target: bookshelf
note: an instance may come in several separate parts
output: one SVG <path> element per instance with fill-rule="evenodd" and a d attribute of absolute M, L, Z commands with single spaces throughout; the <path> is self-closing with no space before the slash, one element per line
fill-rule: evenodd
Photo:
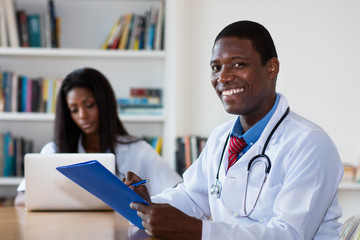
<path fill-rule="evenodd" d="M 161 88 L 163 92 L 163 115 L 119 115 L 130 133 L 137 136 L 163 136 L 163 148 L 162 155 L 171 168 L 175 169 L 175 77 L 175 59 L 176 31 L 174 27 L 176 23 L 176 0 L 55 0 L 56 13 L 61 19 L 60 48 L 26 48 L 0 47 L 0 71 L 11 71 L 21 74 L 25 74 L 32 77 L 63 78 L 67 74 L 77 68 L 84 67 L 93 67 L 102 72 L 110 81 L 117 97 L 128 97 L 130 87 L 148 87 Z M 116 19 L 121 15 L 131 12 L 141 14 L 153 7 L 159 6 L 163 1 L 164 5 L 165 30 L 164 39 L 164 50 L 104 50 L 100 48 Z M 9 131 L 15 135 L 34 140 L 34 151 L 39 152 L 42 146 L 53 138 L 53 125 L 54 115 L 47 113 L 16 113 L 0 112 L 0 128 L 2 132 Z M 15 0 L 16 9 L 24 9 L 29 13 L 38 13 L 47 10 L 47 0 Z M 20 181 L 18 177 L 0 177 L 0 196 L 5 194 L 5 189 L 12 188 L 12 193 Z"/>

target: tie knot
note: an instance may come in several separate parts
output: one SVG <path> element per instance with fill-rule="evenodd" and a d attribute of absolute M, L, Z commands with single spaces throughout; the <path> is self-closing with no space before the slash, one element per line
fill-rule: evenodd
<path fill-rule="evenodd" d="M 244 139 L 245 138 L 239 138 L 235 136 L 232 136 L 230 140 L 229 148 L 229 152 L 238 154 L 237 153 L 241 152 L 241 151 L 247 144 Z"/>

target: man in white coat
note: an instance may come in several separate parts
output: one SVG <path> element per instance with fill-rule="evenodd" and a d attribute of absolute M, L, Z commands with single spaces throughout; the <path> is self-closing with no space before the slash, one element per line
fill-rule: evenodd
<path fill-rule="evenodd" d="M 337 197 L 337 189 L 343 173 L 342 164 L 336 148 L 329 136 L 318 126 L 290 111 L 286 98 L 276 91 L 276 82 L 279 71 L 279 62 L 273 41 L 268 31 L 260 24 L 249 21 L 240 21 L 231 24 L 224 28 L 215 39 L 210 64 L 212 70 L 211 82 L 226 111 L 235 115 L 234 119 L 217 127 L 213 130 L 201 155 L 183 175 L 184 181 L 175 188 L 166 190 L 150 199 L 145 186 L 133 188 L 149 202 L 149 206 L 132 202 L 131 207 L 137 211 L 148 234 L 163 239 L 247 239 L 286 239 L 320 239 L 324 240 L 339 239 L 341 210 Z M 127 173 L 126 185 L 140 180 L 135 174 Z"/>

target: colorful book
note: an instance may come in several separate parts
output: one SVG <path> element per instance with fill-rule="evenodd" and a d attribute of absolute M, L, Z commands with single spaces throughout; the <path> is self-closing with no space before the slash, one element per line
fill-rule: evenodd
<path fill-rule="evenodd" d="M 5 12 L 7 26 L 7 30 L 9 41 L 9 45 L 12 47 L 19 47 L 20 43 L 19 45 L 18 27 L 16 17 L 15 7 L 14 4 L 14 0 L 3 0 Z"/>
<path fill-rule="evenodd" d="M 56 17 L 57 19 L 56 14 L 55 5 L 53 0 L 49 0 L 48 3 L 48 7 L 50 15 L 50 22 L 51 40 L 51 47 L 53 48 L 57 48 L 58 46 L 57 26 Z"/>
<path fill-rule="evenodd" d="M 27 80 L 26 97 L 26 112 L 31 112 L 32 102 L 32 79 L 28 77 Z"/>
<path fill-rule="evenodd" d="M 42 44 L 41 40 L 42 36 L 41 29 L 41 22 L 40 15 L 38 14 L 31 14 L 27 16 L 28 29 L 29 35 L 29 46 L 32 47 L 42 47 Z"/>
<path fill-rule="evenodd" d="M 49 79 L 48 82 L 47 90 L 48 90 L 47 96 L 46 111 L 47 113 L 51 113 L 53 112 L 52 110 L 53 102 L 52 104 L 53 99 L 54 83 L 53 79 Z"/>
<path fill-rule="evenodd" d="M 29 45 L 29 36 L 28 31 L 27 16 L 25 10 L 17 10 L 16 12 L 18 29 L 19 39 L 19 43 L 21 47 L 28 47 Z"/>
<path fill-rule="evenodd" d="M 18 96 L 18 75 L 15 73 L 14 72 L 11 76 L 11 108 L 11 112 L 17 112 L 18 108 L 18 102 L 17 104 Z"/>
<path fill-rule="evenodd" d="M 4 153 L 3 151 L 4 157 L 4 167 L 3 176 L 7 176 L 6 177 L 10 176 L 14 176 L 15 174 L 14 154 L 13 138 L 10 132 L 8 132 L 4 134 Z"/>
<path fill-rule="evenodd" d="M 116 21 L 113 25 L 110 32 L 107 37 L 103 44 L 102 45 L 101 49 L 108 49 L 110 45 L 112 45 L 114 39 L 116 34 L 116 32 L 121 20 L 119 19 L 121 18 L 117 19 Z"/>
<path fill-rule="evenodd" d="M 0 0 L 0 46 L 3 47 L 7 47 L 9 45 L 8 40 L 8 36 L 6 22 L 5 11 L 4 4 L 2 0 Z"/>
<path fill-rule="evenodd" d="M 28 85 L 28 78 L 27 76 L 23 76 L 21 77 L 21 81 L 22 89 L 21 87 L 22 93 L 22 97 L 21 112 L 26 112 L 27 99 L 27 95 L 28 89 L 27 91 Z"/>
<path fill-rule="evenodd" d="M 124 16 L 124 29 L 121 36 L 118 49 L 125 50 L 127 46 L 127 43 L 129 35 L 130 27 L 133 16 L 133 14 L 129 13 Z"/>

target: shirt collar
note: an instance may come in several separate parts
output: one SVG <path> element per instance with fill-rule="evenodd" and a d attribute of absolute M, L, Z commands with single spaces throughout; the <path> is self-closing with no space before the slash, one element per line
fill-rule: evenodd
<path fill-rule="evenodd" d="M 279 103 L 280 98 L 278 94 L 276 94 L 276 99 L 274 104 L 271 110 L 258 122 L 253 126 L 245 133 L 243 134 L 242 126 L 241 125 L 240 119 L 239 117 L 237 118 L 231 133 L 231 136 L 235 136 L 240 138 L 244 138 L 247 144 L 247 148 L 251 147 L 254 143 L 258 140 L 269 121 L 276 109 Z"/>

